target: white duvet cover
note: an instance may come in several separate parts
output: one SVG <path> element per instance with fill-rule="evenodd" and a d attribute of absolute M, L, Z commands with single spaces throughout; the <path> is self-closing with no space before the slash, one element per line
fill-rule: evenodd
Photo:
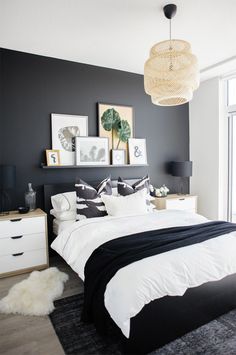
<path fill-rule="evenodd" d="M 149 257 L 133 263 L 119 270 L 107 285 L 104 297 L 105 306 L 114 322 L 119 326 L 125 336 L 129 338 L 130 326 L 130 318 L 138 314 L 144 306 L 153 300 L 166 296 L 182 296 L 188 288 L 199 286 L 209 281 L 215 281 L 236 272 L 236 231 L 204 242 L 163 253 L 158 255 Z M 110 240 L 142 231 L 197 224 L 207 222 L 206 218 L 197 214 L 183 211 L 165 210 L 142 215 L 123 217 L 108 217 L 87 219 L 75 223 L 61 232 L 51 245 L 79 275 L 84 281 L 84 269 L 86 262 L 94 250 L 102 244 Z"/>

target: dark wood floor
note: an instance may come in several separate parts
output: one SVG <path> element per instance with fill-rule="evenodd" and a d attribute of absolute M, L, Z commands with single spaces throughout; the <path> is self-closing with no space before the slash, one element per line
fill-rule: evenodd
<path fill-rule="evenodd" d="M 48 316 L 39 317 L 15 315 L 6 315 L 0 314 L 0 354 L 9 355 L 63 355 L 64 352 L 56 335 L 50 321 Z M 69 281 L 66 283 L 62 298 L 83 292 L 83 284 L 81 280 L 63 260 L 56 257 L 50 258 L 50 266 L 57 266 L 62 271 L 66 272 L 69 276 Z M 29 274 L 23 274 L 21 275 L 0 279 L 0 299 L 8 293 L 9 288 L 18 282 L 28 277 Z"/>

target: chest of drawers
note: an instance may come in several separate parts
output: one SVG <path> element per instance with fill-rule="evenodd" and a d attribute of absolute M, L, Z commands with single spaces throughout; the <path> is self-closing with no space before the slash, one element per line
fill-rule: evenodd
<path fill-rule="evenodd" d="M 166 197 L 159 198 L 155 198 L 153 202 L 157 209 L 161 210 L 162 209 L 168 209 L 183 210 L 193 212 L 197 212 L 197 196 L 191 195 L 181 195 L 171 194 Z"/>
<path fill-rule="evenodd" d="M 23 215 L 11 211 L 9 215 L 0 217 L 0 277 L 3 277 L 30 271 L 42 269 L 48 267 L 48 253 L 47 230 L 47 222 L 46 215 L 42 210 L 38 209 Z"/>

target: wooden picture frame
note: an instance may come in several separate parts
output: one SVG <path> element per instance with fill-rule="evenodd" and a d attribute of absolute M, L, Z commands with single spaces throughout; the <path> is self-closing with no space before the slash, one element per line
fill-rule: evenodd
<path fill-rule="evenodd" d="M 59 166 L 61 165 L 60 160 L 60 150 L 46 150 L 46 156 L 47 166 Z"/>
<path fill-rule="evenodd" d="M 109 150 L 116 149 L 124 149 L 126 152 L 126 161 L 128 161 L 128 143 L 120 142 L 118 147 L 117 147 L 119 140 L 118 136 L 117 136 L 116 132 L 112 131 L 108 131 L 104 129 L 101 119 L 105 111 L 109 109 L 114 108 L 119 114 L 121 119 L 124 120 L 128 121 L 131 130 L 131 134 L 130 138 L 134 137 L 135 135 L 134 114 L 134 110 L 133 106 L 119 104 L 115 104 L 99 102 L 97 107 L 98 113 L 98 133 L 99 137 L 107 137 L 109 140 Z"/>

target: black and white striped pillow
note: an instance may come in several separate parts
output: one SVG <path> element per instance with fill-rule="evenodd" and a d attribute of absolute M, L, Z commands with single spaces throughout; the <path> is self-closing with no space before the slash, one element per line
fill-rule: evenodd
<path fill-rule="evenodd" d="M 129 184 L 120 177 L 118 179 L 117 186 L 118 194 L 122 195 L 123 196 L 129 195 L 134 193 L 145 188 L 147 189 L 147 194 L 150 193 L 150 179 L 148 175 L 146 175 L 146 176 L 136 182 L 132 185 Z"/>
<path fill-rule="evenodd" d="M 76 219 L 79 220 L 96 217 L 102 217 L 107 215 L 106 209 L 104 204 L 101 199 L 101 194 L 105 194 L 112 195 L 112 187 L 111 178 L 107 177 L 95 188 L 85 182 L 80 178 L 75 185 L 77 198 L 76 201 L 76 208 L 77 210 Z"/>

